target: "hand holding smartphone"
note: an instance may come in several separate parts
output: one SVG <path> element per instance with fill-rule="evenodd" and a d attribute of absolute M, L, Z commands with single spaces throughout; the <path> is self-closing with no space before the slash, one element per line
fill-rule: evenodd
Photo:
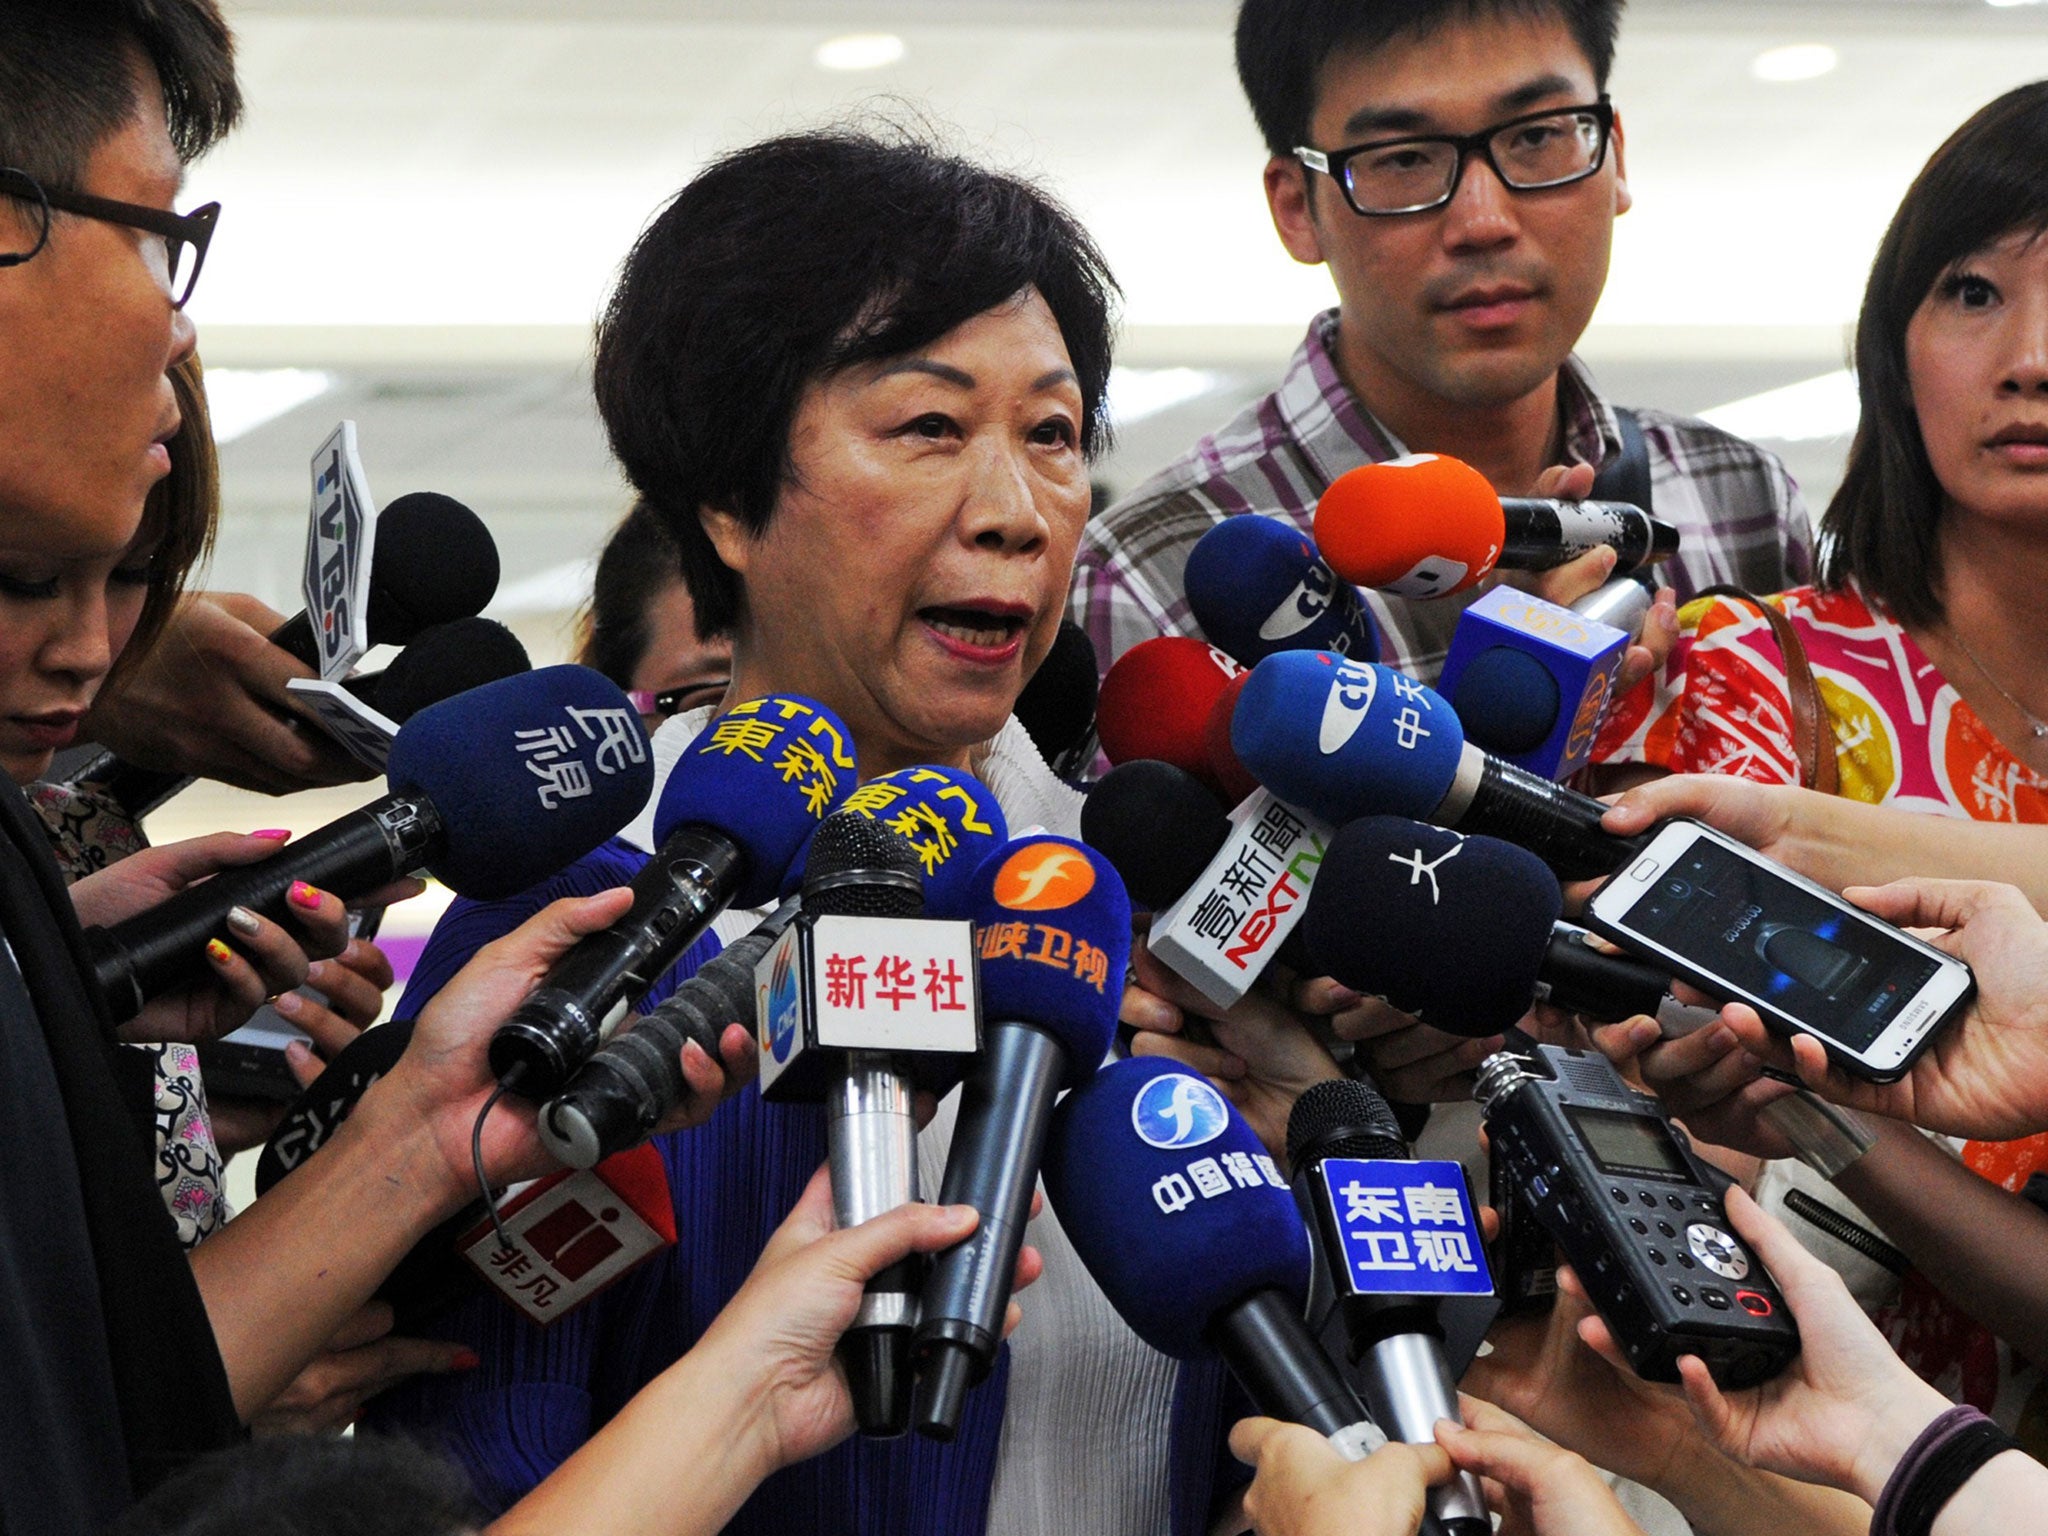
<path fill-rule="evenodd" d="M 1877 1084 L 1898 1081 L 1940 1029 L 1963 1014 L 1976 988 L 1969 966 L 1699 822 L 1674 818 L 1655 827 L 1644 850 L 1603 884 L 1584 909 L 1585 926 L 1640 956 L 1668 964 L 1672 973 L 1715 998 L 1745 1002 L 1777 1033 L 1815 1035 L 1844 1072 Z"/>

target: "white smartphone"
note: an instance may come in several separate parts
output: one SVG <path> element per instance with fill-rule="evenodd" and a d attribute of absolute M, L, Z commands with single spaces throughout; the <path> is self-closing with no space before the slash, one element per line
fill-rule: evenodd
<path fill-rule="evenodd" d="M 1716 998 L 1745 1002 L 1776 1032 L 1813 1034 L 1846 1072 L 1877 1083 L 1897 1080 L 1942 1027 L 1963 1013 L 1976 987 L 1967 964 L 1848 903 L 1841 897 L 1699 822 L 1676 818 L 1657 827 L 1642 853 L 1608 880 L 1586 905 L 1584 925 L 1639 955 L 1670 965 L 1673 974 Z"/>

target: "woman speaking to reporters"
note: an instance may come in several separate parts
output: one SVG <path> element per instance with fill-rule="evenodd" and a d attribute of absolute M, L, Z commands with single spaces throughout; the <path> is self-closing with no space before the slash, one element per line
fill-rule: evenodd
<path fill-rule="evenodd" d="M 971 770 L 992 789 L 1012 825 L 1074 830 L 1080 797 L 1055 779 L 1010 714 L 1018 694 L 1054 638 L 1089 501 L 1088 462 L 1104 440 L 1113 282 L 1087 234 L 1045 194 L 904 134 L 839 131 L 774 139 L 723 157 L 695 179 L 651 223 L 631 254 L 599 327 L 595 389 L 612 445 L 636 491 L 672 531 L 701 633 L 731 632 L 733 681 L 722 705 L 679 715 L 656 736 L 657 766 L 672 763 L 716 711 L 772 692 L 804 694 L 831 707 L 851 729 L 863 778 L 929 762 Z M 955 1443 L 858 1441 L 771 1479 L 730 1525 L 734 1532 L 1166 1531 L 1203 1520 L 1222 1449 L 1213 1374 L 1181 1370 L 1137 1341 L 1093 1286 L 1047 1217 L 1030 1231 L 1048 1266 L 1027 1328 L 976 1393 Z M 700 1128 L 660 1138 L 678 1222 L 678 1246 L 542 1335 L 490 1297 L 462 1304 L 436 1328 L 485 1357 L 477 1373 L 394 1392 L 372 1414 L 382 1425 L 432 1433 L 467 1465 L 487 1503 L 515 1500 L 700 1335 L 737 1285 L 825 1152 L 821 1111 L 763 1103 L 749 1089 Z M 402 1012 L 418 1004 L 467 953 L 551 896 L 617 879 L 641 857 L 617 857 L 497 907 L 456 906 L 430 944 Z M 925 1188 L 936 1188 L 951 1120 L 945 1109 L 921 1141 Z M 745 1073 L 752 1047 L 728 1030 L 728 1068 Z"/>

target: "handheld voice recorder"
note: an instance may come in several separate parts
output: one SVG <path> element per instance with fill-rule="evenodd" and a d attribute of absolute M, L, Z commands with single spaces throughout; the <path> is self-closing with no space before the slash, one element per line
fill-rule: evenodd
<path fill-rule="evenodd" d="M 1518 1218 L 1531 1215 L 1561 1249 L 1636 1372 L 1645 1380 L 1676 1382 L 1679 1356 L 1697 1354 L 1723 1389 L 1735 1390 L 1775 1376 L 1799 1353 L 1798 1333 L 1780 1293 L 1761 1263 L 1729 1229 L 1715 1179 L 1652 1098 L 1632 1090 L 1610 1063 L 1597 1054 L 1544 1045 L 1532 1057 L 1496 1052 L 1480 1069 L 1474 1096 L 1483 1108 L 1495 1168 L 1505 1168 Z"/>

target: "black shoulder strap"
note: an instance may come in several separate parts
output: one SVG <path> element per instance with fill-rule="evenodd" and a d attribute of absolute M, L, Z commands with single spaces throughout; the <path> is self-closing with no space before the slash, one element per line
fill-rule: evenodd
<path fill-rule="evenodd" d="M 1634 505 L 1652 513 L 1652 482 L 1647 446 L 1635 414 L 1626 408 L 1615 407 L 1621 445 L 1621 451 L 1601 466 L 1590 494 L 1591 499 L 1622 502 Z"/>

